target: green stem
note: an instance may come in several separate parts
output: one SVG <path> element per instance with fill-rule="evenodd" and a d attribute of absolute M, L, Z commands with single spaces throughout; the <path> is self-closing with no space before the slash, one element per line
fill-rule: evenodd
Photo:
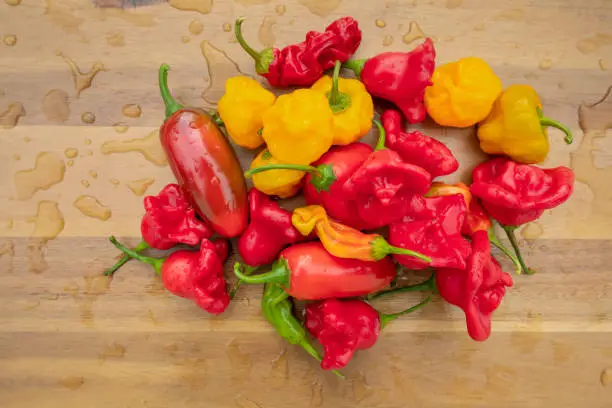
<path fill-rule="evenodd" d="M 250 276 L 241 271 L 243 266 L 240 262 L 236 262 L 234 266 L 234 273 L 242 282 L 249 284 L 254 284 L 277 283 L 289 287 L 290 271 L 286 261 L 282 258 L 281 258 L 272 265 L 271 271 L 258 275 Z"/>
<path fill-rule="evenodd" d="M 565 135 L 564 141 L 568 144 L 571 144 L 573 141 L 573 136 L 570 129 L 565 125 L 557 121 L 544 116 L 540 116 L 540 122 L 541 126 L 549 127 L 553 127 L 558 129 L 562 131 Z"/>
<path fill-rule="evenodd" d="M 120 268 L 132 258 L 128 254 L 124 254 L 120 260 L 114 265 L 106 270 L 104 273 L 105 276 L 111 276 Z M 136 252 L 141 252 L 150 246 L 143 240 L 132 250 Z"/>
<path fill-rule="evenodd" d="M 230 299 L 233 299 L 236 293 L 242 284 L 243 281 L 239 278 L 234 287 L 230 293 Z M 245 270 L 244 274 L 249 275 L 253 274 L 258 268 L 259 267 L 248 266 L 250 265 L 244 265 Z"/>
<path fill-rule="evenodd" d="M 151 265 L 155 270 L 157 274 L 161 276 L 161 270 L 163 263 L 166 260 L 162 258 L 155 258 L 144 256 L 126 247 L 118 241 L 114 236 L 110 236 L 109 240 L 113 245 L 126 254 L 132 258 L 136 259 L 144 263 Z"/>
<path fill-rule="evenodd" d="M 437 290 L 435 282 L 435 273 L 432 274 L 427 280 L 423 282 L 418 284 L 400 287 L 391 289 L 384 291 L 379 292 L 368 296 L 367 299 L 370 300 L 383 296 L 390 294 L 398 293 L 403 292 L 428 291 L 436 292 Z"/>
<path fill-rule="evenodd" d="M 339 91 L 339 77 L 341 66 L 340 60 L 335 62 L 334 69 L 332 79 L 332 88 L 327 94 L 329 105 L 333 113 L 336 114 L 343 112 L 351 106 L 351 97 L 347 94 Z"/>
<path fill-rule="evenodd" d="M 390 254 L 405 255 L 411 256 L 419 259 L 425 261 L 423 262 L 431 263 L 431 258 L 427 256 L 409 249 L 402 248 L 390 245 L 382 236 L 378 236 L 373 240 L 371 241 L 372 253 L 372 258 L 377 261 L 385 257 Z"/>
<path fill-rule="evenodd" d="M 295 164 L 271 164 L 254 168 L 244 173 L 245 178 L 249 178 L 258 173 L 273 170 L 292 170 L 308 172 L 312 175 L 310 181 L 311 184 L 315 187 L 317 191 L 328 191 L 333 183 L 337 180 L 335 173 L 331 164 L 323 164 L 316 167 L 312 166 Z"/>
<path fill-rule="evenodd" d="M 515 235 L 515 230 L 519 227 L 515 226 L 508 226 L 502 225 L 502 227 L 505 231 L 512 246 L 514 250 L 517 259 L 522 269 L 526 274 L 530 275 L 535 273 L 535 271 L 527 267 L 524 261 L 519 247 Z"/>
<path fill-rule="evenodd" d="M 385 143 L 386 145 L 386 132 L 380 121 L 374 119 L 373 122 L 377 127 L 379 131 L 379 138 L 374 150 L 376 151 L 385 149 L 386 148 Z"/>
<path fill-rule="evenodd" d="M 239 17 L 235 22 L 234 29 L 234 33 L 237 41 L 243 49 L 245 51 L 256 61 L 257 61 L 261 58 L 261 54 L 257 51 L 252 48 L 245 40 L 242 33 L 242 25 L 246 17 Z"/>
<path fill-rule="evenodd" d="M 523 269 L 519 261 L 514 253 L 513 253 L 500 242 L 494 231 L 492 226 L 488 231 L 489 238 L 490 242 L 503 252 L 513 263 L 515 267 L 515 272 L 519 275 L 521 274 Z"/>
<path fill-rule="evenodd" d="M 307 339 L 303 339 L 296 344 L 300 346 L 305 350 L 305 351 L 318 361 L 320 362 L 322 359 L 319 353 L 312 345 Z M 333 373 L 337 376 L 343 379 L 346 377 L 343 374 L 336 370 L 332 370 Z"/>
<path fill-rule="evenodd" d="M 224 123 L 219 114 L 219 112 L 210 111 L 209 113 L 214 123 L 218 126 L 224 126 Z"/>
<path fill-rule="evenodd" d="M 425 300 L 420 303 L 405 310 L 397 313 L 389 314 L 379 314 L 380 318 L 381 326 L 383 329 L 392 321 L 402 316 L 413 312 L 424 306 L 426 304 L 431 300 L 431 296 L 428 296 Z"/>
<path fill-rule="evenodd" d="M 245 178 L 251 178 L 255 174 L 272 170 L 293 170 L 306 172 L 314 174 L 320 174 L 319 168 L 312 166 L 308 165 L 290 164 L 284 164 L 281 163 L 277 164 L 271 164 L 253 168 L 249 170 L 244 173 Z"/>
<path fill-rule="evenodd" d="M 351 70 L 354 72 L 357 78 L 360 78 L 361 73 L 365 64 L 367 61 L 366 59 L 362 59 L 360 60 L 350 60 L 346 61 L 343 65 L 344 68 Z"/>
<path fill-rule="evenodd" d="M 168 87 L 167 80 L 168 72 L 170 69 L 169 65 L 164 63 L 160 66 L 158 74 L 159 76 L 159 87 L 162 99 L 165 105 L 165 109 L 166 119 L 168 118 L 177 111 L 183 108 L 172 96 L 170 92 Z"/>

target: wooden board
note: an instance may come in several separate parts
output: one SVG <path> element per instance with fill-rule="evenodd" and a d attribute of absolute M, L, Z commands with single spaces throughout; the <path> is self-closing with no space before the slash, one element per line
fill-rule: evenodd
<path fill-rule="evenodd" d="M 612 2 L 604 0 L 479 1 L 475 0 L 342 1 L 338 0 L 175 0 L 134 9 L 129 1 L 102 2 L 126 8 L 98 8 L 86 0 L 2 0 L 0 4 L 0 192 L 0 407 L 264 407 L 539 407 L 612 406 L 611 276 L 612 250 L 612 97 L 601 101 L 612 82 Z M 352 14 L 361 24 L 365 38 L 357 56 L 366 57 L 382 51 L 412 49 L 424 35 L 435 38 L 439 63 L 474 54 L 487 60 L 506 84 L 529 83 L 539 90 L 548 115 L 570 124 L 577 141 L 568 148 L 557 131 L 551 131 L 552 151 L 544 166 L 571 165 L 578 179 L 573 198 L 521 231 L 523 249 L 538 275 L 518 278 L 495 317 L 493 336 L 482 345 L 467 338 L 461 312 L 437 300 L 428 307 L 391 325 L 373 349 L 360 355 L 349 365 L 345 382 L 323 372 L 303 352 L 282 342 L 259 315 L 260 288 L 246 288 L 224 316 L 212 319 L 186 301 L 168 295 L 148 267 L 130 262 L 112 282 L 99 275 L 118 255 L 104 237 L 114 233 L 134 245 L 138 240 L 143 194 L 155 193 L 172 178 L 156 138 L 163 111 L 157 89 L 156 72 L 161 61 L 171 64 L 170 86 L 183 103 L 214 108 L 227 77 L 241 73 L 254 76 L 253 64 L 233 41 L 229 26 L 237 16 L 246 15 L 245 34 L 256 47 L 281 46 L 301 39 L 308 29 L 321 29 L 337 16 Z M 427 123 L 427 131 L 452 147 L 462 162 L 460 172 L 447 180 L 466 179 L 475 163 L 482 160 L 471 129 L 443 131 Z M 419 299 L 401 295 L 377 306 L 395 311 Z M 250 155 L 239 152 L 245 166 Z"/>

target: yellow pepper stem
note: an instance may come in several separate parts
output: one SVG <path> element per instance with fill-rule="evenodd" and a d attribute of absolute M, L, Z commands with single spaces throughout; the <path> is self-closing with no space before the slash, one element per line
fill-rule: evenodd
<path fill-rule="evenodd" d="M 567 144 L 571 144 L 573 141 L 573 136 L 570 129 L 565 125 L 557 121 L 544 116 L 543 115 L 543 111 L 538 107 L 537 110 L 541 126 L 544 127 L 553 127 L 558 129 L 562 131 L 566 135 L 564 140 Z"/>
<path fill-rule="evenodd" d="M 340 92 L 339 87 L 339 78 L 340 70 L 342 65 L 340 61 L 336 61 L 334 67 L 332 79 L 332 86 L 331 90 L 327 95 L 329 102 L 330 107 L 333 113 L 335 114 L 343 112 L 351 106 L 351 99 L 349 95 L 345 93 Z"/>
<path fill-rule="evenodd" d="M 373 122 L 377 127 L 379 131 L 379 138 L 375 147 L 374 151 L 382 150 L 386 148 L 386 132 L 380 121 L 374 119 Z"/>
<path fill-rule="evenodd" d="M 237 41 L 240 45 L 255 61 L 256 72 L 261 75 L 269 72 L 269 67 L 274 59 L 274 53 L 272 48 L 267 48 L 259 52 L 253 49 L 245 40 L 242 33 L 242 25 L 245 19 L 244 17 L 240 17 L 235 22 L 234 29 L 234 33 Z"/>
<path fill-rule="evenodd" d="M 255 174 L 267 171 L 276 170 L 293 170 L 307 172 L 311 174 L 311 184 L 319 191 L 328 191 L 331 186 L 337 179 L 332 166 L 328 164 L 323 164 L 316 167 L 315 166 L 294 164 L 272 164 L 253 168 L 244 173 L 245 178 L 250 178 Z"/>

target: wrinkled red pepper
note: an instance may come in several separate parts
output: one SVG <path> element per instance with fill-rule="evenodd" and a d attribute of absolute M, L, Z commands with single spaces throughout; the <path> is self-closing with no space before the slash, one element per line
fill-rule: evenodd
<path fill-rule="evenodd" d="M 491 330 L 491 315 L 499 306 L 506 291 L 506 287 L 511 287 L 513 283 L 511 276 L 502 270 L 498 262 L 491 256 L 489 238 L 486 230 L 476 231 L 472 238 L 472 251 L 466 269 L 439 268 L 436 273 L 436 283 L 439 293 L 447 302 L 461 308 L 465 314 L 468 333 L 473 340 L 484 341 L 489 337 Z"/>
<path fill-rule="evenodd" d="M 214 244 L 205 238 L 201 243 L 199 251 L 179 250 L 174 252 L 166 258 L 157 258 L 147 257 L 127 248 L 118 242 L 114 237 L 109 237 L 110 241 L 120 250 L 131 257 L 153 266 L 157 274 L 161 276 L 165 288 L 176 296 L 192 300 L 201 308 L 212 314 L 221 314 L 227 307 L 230 300 L 226 287 L 223 270 L 223 261 L 219 258 L 225 256 L 223 244 Z"/>
<path fill-rule="evenodd" d="M 432 262 L 428 264 L 416 258 L 399 255 L 393 255 L 395 260 L 409 269 L 424 269 L 428 267 L 465 269 L 467 259 L 471 252 L 470 243 L 460 234 L 465 221 L 467 209 L 465 201 L 462 195 L 451 195 L 428 198 L 415 196 L 411 202 L 407 214 L 399 221 L 391 224 L 389 228 L 389 243 L 396 246 L 413 250 L 430 257 Z"/>
<path fill-rule="evenodd" d="M 417 310 L 428 302 L 429 297 L 423 302 L 399 313 L 389 314 L 380 313 L 367 303 L 361 300 L 349 300 L 327 299 L 323 301 L 308 304 L 305 310 L 305 325 L 308 330 L 323 345 L 325 352 L 320 366 L 325 370 L 340 369 L 346 366 L 357 350 L 363 350 L 371 348 L 376 342 L 382 329 L 389 323 L 399 317 Z"/>
<path fill-rule="evenodd" d="M 329 25 L 324 32 L 311 31 L 307 33 L 305 41 L 301 43 L 288 46 L 282 49 L 268 48 L 260 52 L 256 51 L 247 44 L 243 37 L 241 29 L 244 17 L 235 21 L 235 35 L 238 42 L 241 46 L 255 61 L 256 72 L 267 79 L 270 84 L 275 87 L 304 86 L 309 86 L 322 77 L 323 71 L 334 66 L 336 61 L 345 62 L 351 57 L 360 45 L 362 35 L 356 20 L 350 17 L 344 17 L 336 20 Z"/>
<path fill-rule="evenodd" d="M 378 261 L 365 261 L 333 257 L 327 252 L 320 242 L 308 242 L 293 245 L 282 251 L 277 262 L 274 263 L 270 272 L 257 275 L 245 275 L 242 271 L 242 266 L 239 262 L 235 264 L 234 273 L 242 282 L 252 284 L 277 283 L 282 285 L 289 295 L 299 300 L 317 300 L 337 297 L 340 298 L 362 296 L 386 288 L 396 275 L 395 265 L 389 257 L 384 258 Z"/>
<path fill-rule="evenodd" d="M 253 187 L 249 192 L 250 222 L 247 228 L 238 241 L 238 251 L 244 262 L 250 266 L 260 266 L 273 262 L 282 249 L 287 246 L 308 239 L 300 234 L 292 224 L 290 212 L 283 209 L 275 202 Z"/>
<path fill-rule="evenodd" d="M 444 144 L 437 140 L 425 135 L 418 131 L 408 132 L 403 131 L 402 122 L 402 118 L 399 112 L 395 110 L 387 110 L 382 115 L 381 120 L 387 135 L 386 146 L 390 149 L 396 151 L 405 162 L 417 165 L 429 172 L 432 178 L 453 173 L 457 170 L 460 165 L 450 150 Z"/>
<path fill-rule="evenodd" d="M 426 87 L 431 85 L 431 78 L 435 68 L 435 50 L 432 40 L 427 38 L 423 43 L 410 52 L 386 52 L 366 60 L 348 60 L 343 67 L 353 70 L 365 85 L 368 92 L 374 96 L 394 103 L 400 109 L 409 123 L 420 123 L 426 118 L 426 111 L 423 100 Z"/>

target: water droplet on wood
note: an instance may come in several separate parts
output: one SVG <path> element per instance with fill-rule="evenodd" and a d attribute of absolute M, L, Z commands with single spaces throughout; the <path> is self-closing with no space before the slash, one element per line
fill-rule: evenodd
<path fill-rule="evenodd" d="M 68 167 L 73 167 L 74 163 L 74 160 L 70 159 L 71 160 L 67 160 L 66 165 Z"/>
<path fill-rule="evenodd" d="M 308 8 L 311 13 L 318 16 L 325 17 L 335 11 L 338 7 L 341 4 L 342 0 L 299 0 L 299 3 Z"/>
<path fill-rule="evenodd" d="M 88 188 L 90 187 L 90 182 L 87 180 L 81 180 L 81 185 L 82 183 L 83 187 Z"/>
<path fill-rule="evenodd" d="M 97 179 L 98 175 L 97 171 L 91 170 L 89 172 L 90 177 L 94 179 Z"/>
<path fill-rule="evenodd" d="M 612 368 L 606 368 L 601 372 L 600 377 L 600 382 L 602 386 L 607 387 L 607 386 L 612 384 Z"/>
<path fill-rule="evenodd" d="M 446 5 L 445 3 L 446 8 L 451 9 L 455 9 L 461 7 L 463 4 L 463 0 L 446 0 Z"/>
<path fill-rule="evenodd" d="M 194 11 L 198 12 L 202 14 L 208 14 L 211 12 L 213 5 L 213 0 L 169 0 L 170 6 L 183 11 Z"/>
<path fill-rule="evenodd" d="M 82 112 L 81 118 L 82 122 L 86 124 L 92 124 L 95 122 L 96 118 L 94 113 L 90 112 L 84 112 L 83 114 Z"/>
<path fill-rule="evenodd" d="M 258 34 L 258 38 L 263 47 L 270 48 L 274 46 L 276 39 L 274 31 L 274 27 L 277 23 L 276 21 L 276 17 L 272 16 L 265 16 L 260 26 Z"/>
<path fill-rule="evenodd" d="M 14 242 L 6 240 L 0 244 L 0 261 L 6 258 L 6 265 L 7 265 L 6 269 L 2 267 L 2 263 L 0 263 L 0 272 L 6 271 L 6 273 L 11 274 L 13 271 L 13 260 L 15 252 L 14 249 Z M 8 220 L 11 222 L 12 223 L 12 220 Z"/>
<path fill-rule="evenodd" d="M 270 374 L 268 380 L 272 386 L 279 388 L 286 385 L 289 377 L 289 367 L 288 362 L 287 349 L 283 349 L 278 357 L 274 361 L 273 359 Z"/>
<path fill-rule="evenodd" d="M 17 44 L 17 39 L 16 35 L 6 35 L 3 37 L 3 41 L 5 45 L 11 47 Z"/>
<path fill-rule="evenodd" d="M 143 196 L 146 192 L 149 187 L 154 183 L 155 179 L 151 177 L 149 178 L 145 178 L 132 181 L 127 183 L 128 188 L 137 196 Z"/>
<path fill-rule="evenodd" d="M 124 357 L 126 352 L 126 348 L 122 345 L 115 342 L 111 343 L 112 344 L 107 344 L 99 355 L 99 360 L 103 361 L 107 359 L 120 359 Z"/>
<path fill-rule="evenodd" d="M 425 38 L 425 34 L 420 27 L 417 22 L 413 21 L 410 22 L 410 23 L 408 32 L 403 35 L 402 40 L 404 43 L 409 44 L 418 39 L 420 39 Z"/>
<path fill-rule="evenodd" d="M 473 26 L 474 31 L 484 31 L 486 27 L 485 23 L 484 22 L 480 22 Z"/>
<path fill-rule="evenodd" d="M 36 215 L 28 221 L 34 223 L 34 229 L 30 237 L 35 238 L 43 239 L 45 242 L 55 238 L 64 229 L 64 220 L 63 215 L 59 209 L 58 202 L 45 200 L 38 203 Z"/>
<path fill-rule="evenodd" d="M 359 403 L 367 398 L 373 396 L 374 392 L 373 388 L 368 384 L 364 374 L 360 373 L 355 377 L 351 381 L 352 385 L 353 395 L 355 402 Z"/>
<path fill-rule="evenodd" d="M 382 42 L 382 45 L 386 47 L 386 46 L 390 46 L 393 43 L 394 39 L 392 35 L 385 35 Z"/>
<path fill-rule="evenodd" d="M 375 22 L 376 27 L 381 28 L 387 27 L 386 26 L 386 22 L 384 20 L 380 19 L 376 19 Z"/>
<path fill-rule="evenodd" d="M 158 166 L 165 166 L 168 164 L 166 155 L 160 143 L 158 130 L 154 130 L 143 138 L 124 140 L 116 140 L 105 142 L 101 147 L 101 152 L 106 155 L 117 153 L 137 152 L 141 154 L 149 161 Z"/>
<path fill-rule="evenodd" d="M 81 26 L 85 20 L 77 15 L 76 15 L 74 5 L 66 1 L 61 1 L 45 0 L 46 8 L 45 14 L 51 22 L 61 27 L 66 33 L 73 34 L 78 34 Z"/>
<path fill-rule="evenodd" d="M 181 36 L 181 42 L 185 44 L 189 42 L 190 42 L 191 38 L 188 36 Z"/>
<path fill-rule="evenodd" d="M 546 59 L 542 59 L 539 64 L 539 69 L 544 70 L 548 70 L 552 67 L 553 63 L 551 59 L 545 58 Z"/>
<path fill-rule="evenodd" d="M 215 105 L 224 93 L 224 85 L 227 79 L 234 76 L 243 75 L 252 77 L 241 72 L 237 63 L 230 59 L 228 55 L 222 50 L 216 47 L 206 40 L 201 42 L 201 52 L 207 64 L 208 82 L 202 94 L 202 98 L 211 105 Z M 215 82 L 219 86 L 212 86 Z"/>
<path fill-rule="evenodd" d="M 79 389 L 84 385 L 85 381 L 86 380 L 82 377 L 78 376 L 66 376 L 61 379 L 59 383 L 63 387 L 71 390 L 75 390 Z"/>
<path fill-rule="evenodd" d="M 203 23 L 199 20 L 198 19 L 194 19 L 189 23 L 188 28 L 189 32 L 192 34 L 197 36 L 203 32 L 204 27 Z"/>
<path fill-rule="evenodd" d="M 114 124 L 113 125 L 113 129 L 114 129 L 116 133 L 121 134 L 125 133 L 129 130 L 129 126 L 127 123 L 123 122 L 118 122 Z"/>
<path fill-rule="evenodd" d="M 20 118 L 26 115 L 26 112 L 23 106 L 20 102 L 15 102 L 8 105 L 8 109 L 1 113 L 0 114 L 0 128 L 5 129 L 10 129 L 15 127 L 18 123 Z"/>
<path fill-rule="evenodd" d="M 115 178 L 111 178 L 110 180 L 109 178 L 109 182 L 115 187 L 117 187 L 120 183 L 120 181 L 119 180 Z"/>
<path fill-rule="evenodd" d="M 310 408 L 314 408 L 321 407 L 323 404 L 324 399 L 323 394 L 323 385 L 318 378 L 313 381 L 311 385 L 311 389 Z"/>
<path fill-rule="evenodd" d="M 65 92 L 58 89 L 51 89 L 45 96 L 42 103 L 42 108 L 47 120 L 56 123 L 63 123 L 69 118 L 70 114 L 69 95 Z"/>
<path fill-rule="evenodd" d="M 533 240 L 539 238 L 543 233 L 544 232 L 542 226 L 537 222 L 530 222 L 523 227 L 520 232 L 521 236 L 527 240 Z"/>
<path fill-rule="evenodd" d="M 599 59 L 598 63 L 600 68 L 602 71 L 606 71 L 608 68 L 607 69 L 607 64 L 603 59 Z"/>
<path fill-rule="evenodd" d="M 140 117 L 142 112 L 141 107 L 139 104 L 127 104 L 123 106 L 122 111 L 124 116 L 132 118 L 136 118 Z"/>
<path fill-rule="evenodd" d="M 111 46 L 116 47 L 120 47 L 125 45 L 125 40 L 124 35 L 121 31 L 115 30 L 108 33 L 107 32 L 106 39 L 107 43 Z"/>
<path fill-rule="evenodd" d="M 558 364 L 567 362 L 573 354 L 573 348 L 566 343 L 558 341 L 551 341 L 551 344 L 553 352 L 553 361 Z"/>
<path fill-rule="evenodd" d="M 516 8 L 514 9 L 505 10 L 496 15 L 494 19 L 498 21 L 519 21 L 524 19 L 525 15 L 525 10 Z"/>
<path fill-rule="evenodd" d="M 33 197 L 36 192 L 40 190 L 46 190 L 54 185 L 59 183 L 63 180 L 65 171 L 65 165 L 63 160 L 53 153 L 47 152 L 42 152 L 36 158 L 34 168 L 26 170 L 22 170 L 15 173 L 14 180 L 18 200 L 24 200 Z"/>
<path fill-rule="evenodd" d="M 275 6 L 275 11 L 278 16 L 282 16 L 285 14 L 286 10 L 286 6 L 283 4 L 279 4 Z"/>
<path fill-rule="evenodd" d="M 222 26 L 223 31 L 227 32 L 231 32 L 232 30 L 232 25 L 229 23 L 224 23 Z"/>
<path fill-rule="evenodd" d="M 78 156 L 78 149 L 74 148 L 68 148 L 64 150 L 64 153 L 67 158 L 74 158 Z"/>
<path fill-rule="evenodd" d="M 76 97 L 79 98 L 81 93 L 92 86 L 93 81 L 99 72 L 107 71 L 102 62 L 97 61 L 93 63 L 91 68 L 88 72 L 83 72 L 74 61 L 58 50 L 55 54 L 60 57 L 65 61 L 69 68 L 73 77 L 73 80 L 76 92 Z"/>
<path fill-rule="evenodd" d="M 10 6 L 17 6 L 21 4 L 22 2 L 22 0 L 5 0 L 6 4 Z"/>
<path fill-rule="evenodd" d="M 112 216 L 111 210 L 100 202 L 97 198 L 87 195 L 82 195 L 75 200 L 73 204 L 81 213 L 89 217 L 98 219 L 104 221 L 108 220 Z"/>
<path fill-rule="evenodd" d="M 88 146 L 92 144 L 92 140 L 88 138 L 86 138 L 84 142 L 84 144 Z"/>
<path fill-rule="evenodd" d="M 19 161 L 21 160 L 21 156 L 19 154 L 15 154 L 14 153 L 13 158 L 15 161 Z"/>

